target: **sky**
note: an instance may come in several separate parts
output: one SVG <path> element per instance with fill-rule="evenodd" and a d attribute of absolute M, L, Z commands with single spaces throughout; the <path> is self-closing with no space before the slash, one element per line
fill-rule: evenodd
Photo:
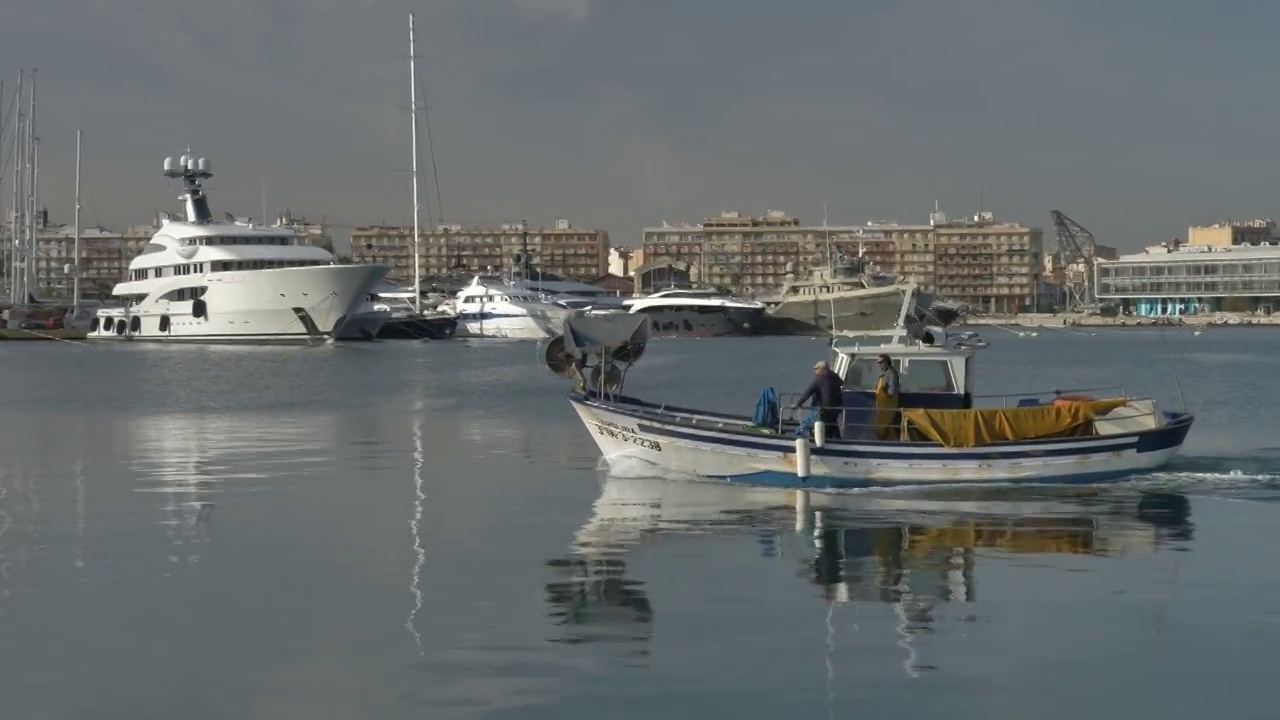
<path fill-rule="evenodd" d="M 825 204 L 832 225 L 883 219 L 925 223 L 935 201 L 950 215 L 972 214 L 981 206 L 1004 218 L 1044 227 L 1051 245 L 1051 210 L 1059 209 L 1094 232 L 1098 242 L 1130 249 L 1184 235 L 1189 225 L 1275 213 L 1277 100 L 1272 29 L 1280 19 L 1280 5 L 1241 1 L 1115 0 L 497 0 L 7 0 L 0 35 L 0 78 L 11 95 L 20 68 L 37 67 L 42 194 L 54 221 L 71 219 L 76 129 L 83 130 L 82 221 L 120 228 L 147 221 L 159 207 L 178 210 L 179 185 L 161 176 L 162 160 L 191 147 L 216 170 L 208 186 L 214 211 L 260 218 L 264 186 L 270 216 L 282 208 L 341 227 L 412 220 L 408 14 L 417 14 L 419 75 L 426 90 L 444 220 L 485 227 L 524 219 L 537 228 L 564 216 L 579 226 L 604 228 L 617 245 L 638 245 L 643 227 L 735 210 L 754 215 L 781 209 L 820 225 Z M 439 218 L 430 167 L 426 167 L 422 197 Z"/>

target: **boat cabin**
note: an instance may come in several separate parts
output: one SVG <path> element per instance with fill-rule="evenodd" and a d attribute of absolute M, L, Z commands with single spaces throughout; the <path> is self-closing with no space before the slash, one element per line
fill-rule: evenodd
<path fill-rule="evenodd" d="M 834 346 L 831 368 L 842 380 L 844 392 L 843 436 L 848 439 L 874 439 L 875 391 L 880 375 L 878 360 L 881 355 L 888 355 L 899 376 L 899 409 L 973 409 L 973 360 L 975 349 L 983 345 L 969 343 L 977 337 L 972 333 L 966 333 L 957 338 L 948 338 L 943 330 L 932 329 L 918 339 L 896 337 L 888 342 Z"/>

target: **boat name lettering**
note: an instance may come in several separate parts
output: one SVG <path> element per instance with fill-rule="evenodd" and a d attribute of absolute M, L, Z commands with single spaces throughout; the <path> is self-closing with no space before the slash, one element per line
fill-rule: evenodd
<path fill-rule="evenodd" d="M 662 448 L 659 442 L 639 436 L 636 429 L 618 425 L 605 421 L 596 421 L 596 429 L 599 434 L 618 441 L 627 442 L 655 452 L 662 452 Z"/>
<path fill-rule="evenodd" d="M 634 427 L 624 426 L 605 420 L 595 420 L 597 424 L 620 432 L 632 434 L 639 434 L 639 431 Z"/>

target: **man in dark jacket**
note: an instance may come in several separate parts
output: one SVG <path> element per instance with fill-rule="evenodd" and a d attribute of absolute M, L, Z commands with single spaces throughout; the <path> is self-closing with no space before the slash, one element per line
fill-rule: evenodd
<path fill-rule="evenodd" d="M 840 438 L 838 420 L 843 404 L 843 395 L 842 382 L 838 375 L 831 371 L 826 361 L 821 361 L 814 365 L 814 380 L 794 407 L 799 410 L 808 399 L 813 398 L 815 408 L 819 410 L 819 419 L 825 424 L 825 435 L 829 438 Z"/>

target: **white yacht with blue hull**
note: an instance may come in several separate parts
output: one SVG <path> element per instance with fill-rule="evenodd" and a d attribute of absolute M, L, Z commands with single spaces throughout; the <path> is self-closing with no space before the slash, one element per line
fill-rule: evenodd
<path fill-rule="evenodd" d="M 888 342 L 833 348 L 832 370 L 845 381 L 839 439 L 827 438 L 826 427 L 810 418 L 786 419 L 778 409 L 789 404 L 767 388 L 753 418 L 646 402 L 619 394 L 626 372 L 613 360 L 591 369 L 592 382 L 575 390 L 569 398 L 608 461 L 637 458 L 686 476 L 751 485 L 832 490 L 904 484 L 1105 482 L 1160 468 L 1178 453 L 1194 421 L 1191 413 L 1159 411 L 1152 399 L 1127 397 L 1122 391 L 1103 400 L 1059 392 L 985 399 L 972 394 L 972 362 L 979 343 L 972 333 L 949 339 L 939 330 L 899 334 Z M 900 376 L 899 408 L 885 415 L 875 407 L 875 375 L 868 372 L 881 354 L 890 356 Z"/>

